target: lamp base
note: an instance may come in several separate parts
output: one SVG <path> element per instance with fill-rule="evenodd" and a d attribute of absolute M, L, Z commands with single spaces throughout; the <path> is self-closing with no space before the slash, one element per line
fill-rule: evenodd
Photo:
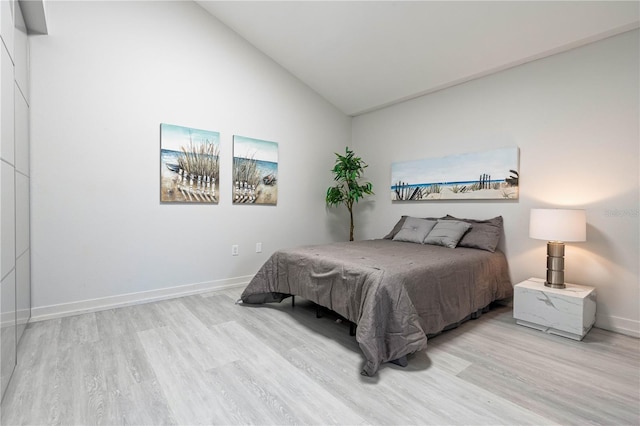
<path fill-rule="evenodd" d="M 545 281 L 544 284 L 547 287 L 553 288 L 562 289 L 566 288 L 566 285 L 564 283 L 560 284 L 556 284 Z"/>
<path fill-rule="evenodd" d="M 548 287 L 561 289 L 566 287 L 564 283 L 564 243 L 555 241 L 550 241 L 547 245 L 547 273 L 544 285 Z"/>

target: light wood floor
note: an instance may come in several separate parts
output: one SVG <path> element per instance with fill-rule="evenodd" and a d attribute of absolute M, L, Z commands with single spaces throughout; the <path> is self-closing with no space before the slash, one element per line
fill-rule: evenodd
<path fill-rule="evenodd" d="M 363 358 L 347 326 L 328 316 L 316 320 L 313 305 L 298 300 L 293 310 L 289 302 L 253 308 L 234 304 L 242 289 L 231 290 L 29 324 L 23 339 L 17 368 L 2 405 L 1 424 L 107 424 L 111 425 L 206 424 L 596 424 L 640 424 L 640 340 L 593 328 L 581 343 L 516 325 L 507 306 L 499 308 L 429 340 L 428 350 L 411 357 L 407 369 L 386 363 L 374 378 L 360 376 Z"/>

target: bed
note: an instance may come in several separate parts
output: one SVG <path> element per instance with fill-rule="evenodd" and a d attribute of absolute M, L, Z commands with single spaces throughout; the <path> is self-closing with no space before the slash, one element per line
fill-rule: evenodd
<path fill-rule="evenodd" d="M 480 312 L 494 301 L 510 298 L 513 292 L 505 256 L 493 243 L 483 248 L 473 247 L 479 241 L 486 242 L 486 235 L 477 236 L 494 226 L 486 221 L 459 220 L 454 218 L 446 220 L 448 216 L 439 220 L 417 219 L 436 223 L 428 231 L 415 229 L 416 218 L 403 217 L 388 236 L 382 239 L 309 246 L 279 250 L 266 261 L 242 293 L 241 300 L 243 304 L 258 304 L 281 301 L 290 296 L 299 296 L 332 310 L 357 325 L 356 339 L 366 359 L 362 373 L 370 376 L 375 374 L 382 363 L 406 359 L 407 355 L 426 349 L 427 335 L 433 335 Z M 443 221 L 446 228 L 463 222 L 469 225 L 452 247 L 443 244 L 425 243 L 426 237 L 435 234 Z M 464 243 L 463 237 L 475 228 L 476 236 Z M 407 233 L 414 241 L 405 241 Z M 503 227 L 499 216 L 499 233 Z"/>

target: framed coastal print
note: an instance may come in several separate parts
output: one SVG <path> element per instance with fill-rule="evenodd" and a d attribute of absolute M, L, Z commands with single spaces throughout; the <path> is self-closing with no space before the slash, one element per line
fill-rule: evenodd
<path fill-rule="evenodd" d="M 233 204 L 257 204 L 276 205 L 278 192 L 278 143 L 234 135 L 233 140 L 233 181 L 232 200 Z"/>
<path fill-rule="evenodd" d="M 517 147 L 510 147 L 487 151 L 461 154 L 442 157 L 414 160 L 392 163 L 391 169 L 391 201 L 465 200 L 508 200 L 519 199 L 519 151 Z"/>
<path fill-rule="evenodd" d="M 160 199 L 162 203 L 182 203 L 217 204 L 219 197 L 219 165 L 220 137 L 218 132 L 198 129 L 162 123 L 160 127 L 161 155 L 160 173 L 161 187 Z"/>

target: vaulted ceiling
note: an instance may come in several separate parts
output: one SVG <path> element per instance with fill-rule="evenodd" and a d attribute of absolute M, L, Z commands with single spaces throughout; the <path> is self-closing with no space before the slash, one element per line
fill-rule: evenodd
<path fill-rule="evenodd" d="M 202 7 L 348 115 L 356 115 L 429 93 L 630 30 L 640 27 L 639 1 L 323 1 L 215 1 L 197 0 Z"/>

